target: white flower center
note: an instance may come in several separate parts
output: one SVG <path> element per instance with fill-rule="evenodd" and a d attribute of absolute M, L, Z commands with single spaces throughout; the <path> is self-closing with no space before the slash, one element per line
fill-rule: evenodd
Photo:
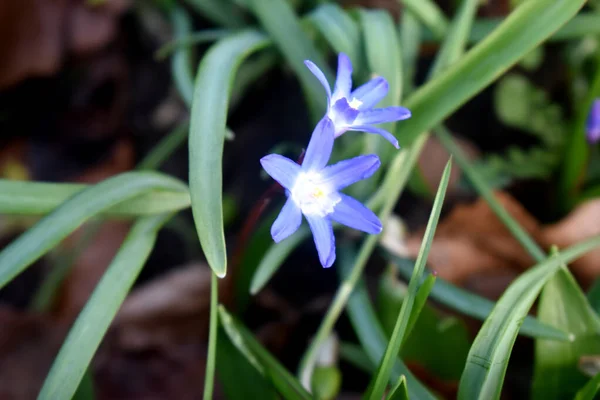
<path fill-rule="evenodd" d="M 353 99 L 349 102 L 349 106 L 353 108 L 354 109 L 358 109 L 363 103 L 363 102 L 356 98 L 351 98 Z"/>
<path fill-rule="evenodd" d="M 300 172 L 291 191 L 291 195 L 292 199 L 305 215 L 315 215 L 323 217 L 333 212 L 335 205 L 341 201 L 341 198 L 337 192 L 324 182 L 320 174 L 312 170 L 307 172 Z"/>

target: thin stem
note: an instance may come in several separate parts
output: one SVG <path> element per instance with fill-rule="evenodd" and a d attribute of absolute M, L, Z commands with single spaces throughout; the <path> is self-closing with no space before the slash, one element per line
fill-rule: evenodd
<path fill-rule="evenodd" d="M 203 399 L 208 400 L 212 400 L 213 394 L 214 380 L 216 360 L 217 331 L 218 319 L 218 284 L 219 286 L 218 278 L 214 272 L 211 275 L 211 291 L 210 312 L 209 333 L 208 350 L 206 366 L 205 379 L 204 394 Z"/>
<path fill-rule="evenodd" d="M 545 253 L 532 238 L 506 210 L 497 200 L 489 186 L 485 182 L 481 175 L 472 167 L 460 148 L 455 144 L 449 131 L 444 126 L 440 126 L 434 130 L 436 134 L 442 144 L 454 157 L 456 161 L 471 181 L 476 190 L 485 200 L 496 215 L 513 235 L 538 263 L 548 258 Z"/>

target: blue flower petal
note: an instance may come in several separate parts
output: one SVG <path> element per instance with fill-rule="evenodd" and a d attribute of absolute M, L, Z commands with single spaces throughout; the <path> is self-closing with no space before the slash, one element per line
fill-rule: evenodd
<path fill-rule="evenodd" d="M 321 174 L 325 183 L 332 186 L 337 190 L 340 190 L 354 183 L 369 177 L 378 169 L 381 164 L 379 158 L 375 155 L 363 155 L 350 159 L 341 161 L 333 165 L 325 167 Z"/>
<path fill-rule="evenodd" d="M 336 205 L 332 214 L 330 214 L 331 219 L 339 223 L 358 230 L 371 234 L 379 234 L 382 230 L 382 224 L 376 215 L 370 210 L 354 198 L 340 193 L 342 200 Z"/>
<path fill-rule="evenodd" d="M 294 202 L 291 197 L 288 198 L 276 220 L 274 222 L 271 228 L 271 236 L 276 243 L 280 242 L 296 232 L 300 225 L 302 220 L 302 215 L 301 210 Z"/>
<path fill-rule="evenodd" d="M 407 108 L 401 107 L 386 107 L 388 108 L 366 110 L 360 112 L 356 119 L 355 123 L 358 125 L 365 125 L 378 124 L 397 121 L 407 119 L 411 117 L 411 112 Z"/>
<path fill-rule="evenodd" d="M 308 60 L 305 60 L 304 63 L 320 82 L 325 89 L 329 100 L 331 97 L 331 89 L 326 77 L 325 76 L 323 72 L 312 62 Z"/>
<path fill-rule="evenodd" d="M 302 170 L 322 170 L 327 164 L 331 155 L 334 139 L 334 127 L 332 122 L 328 117 L 324 117 L 317 125 L 314 130 L 308 145 L 302 165 Z"/>
<path fill-rule="evenodd" d="M 368 125 L 352 125 L 349 130 L 361 131 L 369 133 L 378 134 L 387 140 L 398 149 L 400 148 L 398 140 L 389 132 L 383 129 L 375 127 Z"/>
<path fill-rule="evenodd" d="M 362 102 L 362 103 L 358 110 L 366 110 L 371 108 L 374 106 L 386 96 L 389 88 L 388 82 L 382 77 L 377 77 L 364 84 L 353 91 L 350 96 L 351 101 L 354 97 Z"/>
<path fill-rule="evenodd" d="M 335 249 L 335 240 L 331 223 L 328 219 L 312 215 L 305 215 L 310 227 L 319 256 L 320 262 L 324 268 L 328 268 L 332 265 L 336 258 Z"/>
<path fill-rule="evenodd" d="M 593 103 L 586 123 L 586 135 L 588 142 L 593 143 L 597 143 L 600 139 L 600 99 L 596 99 Z"/>
<path fill-rule="evenodd" d="M 352 85 L 352 65 L 351 61 L 347 55 L 341 52 L 338 57 L 338 63 L 337 74 L 334 91 L 334 95 L 336 98 L 345 97 L 349 96 L 351 91 Z"/>
<path fill-rule="evenodd" d="M 265 170 L 269 175 L 286 189 L 291 189 L 293 186 L 301 169 L 300 166 L 291 160 L 283 156 L 276 154 L 270 154 L 260 159 L 261 164 Z"/>

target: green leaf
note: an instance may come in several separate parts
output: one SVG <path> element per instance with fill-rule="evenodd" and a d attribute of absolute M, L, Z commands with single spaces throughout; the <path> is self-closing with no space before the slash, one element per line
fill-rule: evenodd
<path fill-rule="evenodd" d="M 38 397 L 39 400 L 70 399 L 75 393 L 84 374 L 109 326 L 142 268 L 154 245 L 158 231 L 171 215 L 167 214 L 157 216 L 145 217 L 136 222 L 113 260 L 72 327 L 55 360 Z"/>
<path fill-rule="evenodd" d="M 221 326 L 218 333 L 217 350 L 217 375 L 226 398 L 229 400 L 241 400 L 254 399 L 277 400 L 277 394 L 271 384 L 248 361 L 234 346 Z"/>
<path fill-rule="evenodd" d="M 428 297 L 435 284 L 436 280 L 436 276 L 432 275 L 427 275 L 424 279 L 420 285 L 415 296 L 414 304 L 406 327 L 406 331 L 405 336 L 403 342 L 405 342 L 410 335 L 426 303 Z"/>
<path fill-rule="evenodd" d="M 313 113 L 321 117 L 327 108 L 327 97 L 323 87 L 304 64 L 304 60 L 311 60 L 322 70 L 331 84 L 333 76 L 328 66 L 302 28 L 298 19 L 293 10 L 286 0 L 249 0 L 250 8 L 256 16 L 264 30 L 268 33 L 288 62 L 300 80 L 313 108 Z"/>
<path fill-rule="evenodd" d="M 575 397 L 575 400 L 594 400 L 596 397 L 596 395 L 600 389 L 600 373 L 589 380 L 587 384 L 582 388 L 578 391 Z"/>
<path fill-rule="evenodd" d="M 411 314 L 421 276 L 424 270 L 427 258 L 440 215 L 450 175 L 451 167 L 451 162 L 448 161 L 443 173 L 423 239 L 412 276 L 408 288 L 408 294 L 403 303 L 393 332 L 377 372 L 370 383 L 368 393 L 366 397 L 373 400 L 382 398 L 389 380 L 394 360 L 397 356 L 404 338 Z"/>
<path fill-rule="evenodd" d="M 302 226 L 296 233 L 286 240 L 272 245 L 262 258 L 253 276 L 250 286 L 250 293 L 253 295 L 259 292 L 269 281 L 292 251 L 304 240 L 311 234 L 309 230 L 306 226 Z"/>
<path fill-rule="evenodd" d="M 311 387 L 315 398 L 321 400 L 331 400 L 337 398 L 341 388 L 342 378 L 340 370 L 335 366 L 317 366 L 312 376 Z"/>
<path fill-rule="evenodd" d="M 400 40 L 402 52 L 402 58 L 403 84 L 404 92 L 408 94 L 412 93 L 415 83 L 415 74 L 416 74 L 420 48 L 422 39 L 421 34 L 421 27 L 418 20 L 413 13 L 406 9 L 402 14 L 400 28 Z"/>
<path fill-rule="evenodd" d="M 298 399 L 309 400 L 313 398 L 290 373 L 263 347 L 243 325 L 238 322 L 227 312 L 223 306 L 219 306 L 220 321 L 227 334 L 234 345 L 241 353 L 245 355 L 250 362 L 260 373 L 269 378 L 281 394 L 287 399 L 293 400 Z"/>
<path fill-rule="evenodd" d="M 0 180 L 0 214 L 25 215 L 44 215 L 54 211 L 67 200 L 94 186 L 83 184 L 57 183 Z M 172 178 L 162 175 L 169 183 L 169 187 L 162 187 L 158 189 L 149 189 L 131 198 L 123 200 L 100 212 L 103 217 L 125 217 L 130 218 L 138 216 L 157 214 L 172 211 L 177 211 L 190 207 L 190 197 L 186 187 L 183 183 L 178 183 L 175 187 L 171 185 L 176 181 Z"/>
<path fill-rule="evenodd" d="M 589 379 L 578 370 L 578 361 L 581 356 L 593 354 L 600 354 L 600 319 L 591 307 L 580 288 L 568 269 L 564 265 L 545 286 L 541 294 L 538 309 L 538 318 L 542 321 L 563 330 L 571 332 L 576 338 L 570 342 L 557 342 L 538 339 L 535 343 L 535 355 L 532 399 L 557 399 L 570 398 Z"/>
<path fill-rule="evenodd" d="M 587 299 L 590 304 L 592 308 L 596 313 L 596 314 L 600 314 L 600 278 L 596 278 L 593 283 L 587 294 Z"/>
<path fill-rule="evenodd" d="M 186 0 L 186 3 L 200 14 L 215 23 L 228 28 L 240 28 L 244 26 L 244 19 L 239 9 L 232 1 L 226 0 Z"/>
<path fill-rule="evenodd" d="M 395 386 L 392 389 L 386 398 L 388 400 L 409 400 L 406 378 L 404 375 L 402 375 Z"/>
<path fill-rule="evenodd" d="M 458 287 L 445 280 L 438 278 L 430 294 L 431 298 L 449 308 L 463 314 L 483 321 L 489 316 L 495 305 L 494 302 Z M 526 316 L 520 329 L 519 333 L 526 336 L 534 338 L 541 338 L 552 340 L 569 341 L 569 334 L 552 326 L 542 323 L 537 319 L 530 316 Z M 413 272 L 412 261 L 400 258 L 386 252 L 386 255 L 394 264 L 398 271 L 405 279 L 409 279 Z"/>
<path fill-rule="evenodd" d="M 378 107 L 399 106 L 402 95 L 402 59 L 397 29 L 391 16 L 386 10 L 361 10 L 360 18 L 364 39 L 368 69 L 370 73 L 383 77 L 387 80 L 389 87 L 388 93 L 384 99 L 378 103 Z M 378 135 L 364 135 L 365 145 L 365 152 L 380 154 L 385 164 L 385 159 L 389 159 L 390 152 L 395 150 Z M 382 128 L 394 133 L 396 123 L 381 124 Z M 374 184 L 375 180 L 368 180 L 369 183 Z"/>
<path fill-rule="evenodd" d="M 524 273 L 511 284 L 497 303 L 489 317 L 487 318 L 478 334 L 470 351 L 466 366 L 460 381 L 458 399 L 492 399 L 499 398 L 510 354 L 521 324 L 532 304 L 546 282 L 550 279 L 563 263 L 567 263 L 600 245 L 600 235 L 577 244 L 562 252 L 560 257 L 552 257 L 538 264 Z"/>
<path fill-rule="evenodd" d="M 143 193 L 159 190 L 178 191 L 182 193 L 187 193 L 187 186 L 176 179 L 161 174 L 149 172 L 128 172 L 108 179 L 81 191 L 63 203 L 8 246 L 0 254 L 0 287 L 2 287 L 45 253 L 54 247 L 87 220 L 116 205 L 121 202 L 129 200 Z"/>
<path fill-rule="evenodd" d="M 338 4 L 332 3 L 326 3 L 316 8 L 308 17 L 310 20 L 328 42 L 331 47 L 338 53 L 342 52 L 348 55 L 352 62 L 356 70 L 360 70 L 363 63 L 361 52 L 361 33 L 358 25 Z"/>
<path fill-rule="evenodd" d="M 412 143 L 419 135 L 437 125 L 469 99 L 478 93 L 550 35 L 577 13 L 586 1 L 582 0 L 529 0 L 509 15 L 497 29 L 455 63 L 446 71 L 416 91 L 404 104 L 412 111 L 412 117 L 398 125 L 402 133 L 398 137 L 403 145 Z"/>
<path fill-rule="evenodd" d="M 442 38 L 447 33 L 448 27 L 448 20 L 434 1 L 430 0 L 399 0 L 404 6 L 418 17 L 423 23 L 423 24 L 429 28 L 436 38 Z"/>
<path fill-rule="evenodd" d="M 229 96 L 235 73 L 242 61 L 252 53 L 268 44 L 268 40 L 260 33 L 253 31 L 244 31 L 221 40 L 212 46 L 201 61 L 196 80 L 191 115 L 189 144 L 190 160 L 189 181 L 193 215 L 202 248 L 210 266 L 218 277 L 225 277 L 227 262 L 224 235 L 222 200 L 222 157 Z"/>
<path fill-rule="evenodd" d="M 460 8 L 454 17 L 448 33 L 444 40 L 440 50 L 429 73 L 430 77 L 438 75 L 442 70 L 458 60 L 464 54 L 468 39 L 480 0 L 463 0 Z"/>
<path fill-rule="evenodd" d="M 378 365 L 385 351 L 388 340 L 370 302 L 364 281 L 359 280 L 349 298 L 346 310 L 354 331 L 366 353 L 373 368 Z M 435 398 L 421 382 L 416 378 L 399 358 L 396 358 L 391 371 L 390 383 L 395 384 L 401 375 L 405 375 L 408 382 L 408 388 L 411 399 L 422 400 L 432 400 Z M 355 253 L 347 248 L 342 248 L 339 266 L 339 271 L 340 275 L 345 276 L 351 273 L 352 265 L 355 258 Z M 361 364 L 365 367 L 370 366 L 364 363 Z"/>
<path fill-rule="evenodd" d="M 142 170 L 152 170 L 157 169 L 174 153 L 176 149 L 183 145 L 187 141 L 189 128 L 189 124 L 187 121 L 179 124 L 158 143 L 152 149 L 138 164 L 137 169 Z"/>
<path fill-rule="evenodd" d="M 405 339 L 402 345 L 400 355 L 403 360 L 416 363 L 438 378 L 445 380 L 458 380 L 464 366 L 471 342 L 466 325 L 458 318 L 447 316 L 435 309 L 430 305 L 426 304 L 417 312 L 414 306 L 409 325 L 414 317 L 413 329 L 405 335 Z M 387 273 L 381 277 L 377 301 L 377 311 L 385 331 L 390 334 L 393 330 L 400 310 L 407 293 L 407 287 L 393 276 Z M 418 296 L 428 289 L 422 285 L 419 290 Z M 432 282 L 434 277 L 430 275 L 427 280 Z"/>
<path fill-rule="evenodd" d="M 193 100 L 194 80 L 192 70 L 192 52 L 190 47 L 182 47 L 175 52 L 171 60 L 171 69 L 175 86 L 179 94 L 189 108 Z M 171 23 L 174 29 L 174 35 L 176 39 L 180 39 L 189 35 L 192 29 L 192 21 L 186 10 L 180 7 L 173 7 L 170 13 Z"/>

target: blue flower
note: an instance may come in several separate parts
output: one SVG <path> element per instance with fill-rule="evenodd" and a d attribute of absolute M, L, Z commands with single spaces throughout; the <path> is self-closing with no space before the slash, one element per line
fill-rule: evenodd
<path fill-rule="evenodd" d="M 332 221 L 372 234 L 379 234 L 382 229 L 382 224 L 374 213 L 352 197 L 338 191 L 360 180 L 368 178 L 380 167 L 380 161 L 376 155 L 363 155 L 327 166 L 332 150 L 334 139 L 334 123 L 326 116 L 318 123 L 309 142 L 302 165 L 278 154 L 270 154 L 259 160 L 267 173 L 286 189 L 287 200 L 271 229 L 273 240 L 278 243 L 293 234 L 299 228 L 303 214 L 311 229 L 321 264 L 326 268 L 331 266 L 335 259 L 335 242 L 332 226 Z"/>
<path fill-rule="evenodd" d="M 325 88 L 328 96 L 328 107 L 327 116 L 334 122 L 335 138 L 349 130 L 360 131 L 377 134 L 382 136 L 397 148 L 400 148 L 397 140 L 390 132 L 372 125 L 397 121 L 410 118 L 411 111 L 403 107 L 390 107 L 377 109 L 373 107 L 386 96 L 389 88 L 388 83 L 383 77 L 377 77 L 352 91 L 352 63 L 346 54 L 340 53 L 338 57 L 338 70 L 334 89 L 332 94 L 328 81 L 322 71 L 311 61 L 305 59 L 305 64 Z"/>
<path fill-rule="evenodd" d="M 586 136 L 589 143 L 597 143 L 600 139 L 600 99 L 596 99 L 593 103 L 587 120 L 586 127 Z"/>

